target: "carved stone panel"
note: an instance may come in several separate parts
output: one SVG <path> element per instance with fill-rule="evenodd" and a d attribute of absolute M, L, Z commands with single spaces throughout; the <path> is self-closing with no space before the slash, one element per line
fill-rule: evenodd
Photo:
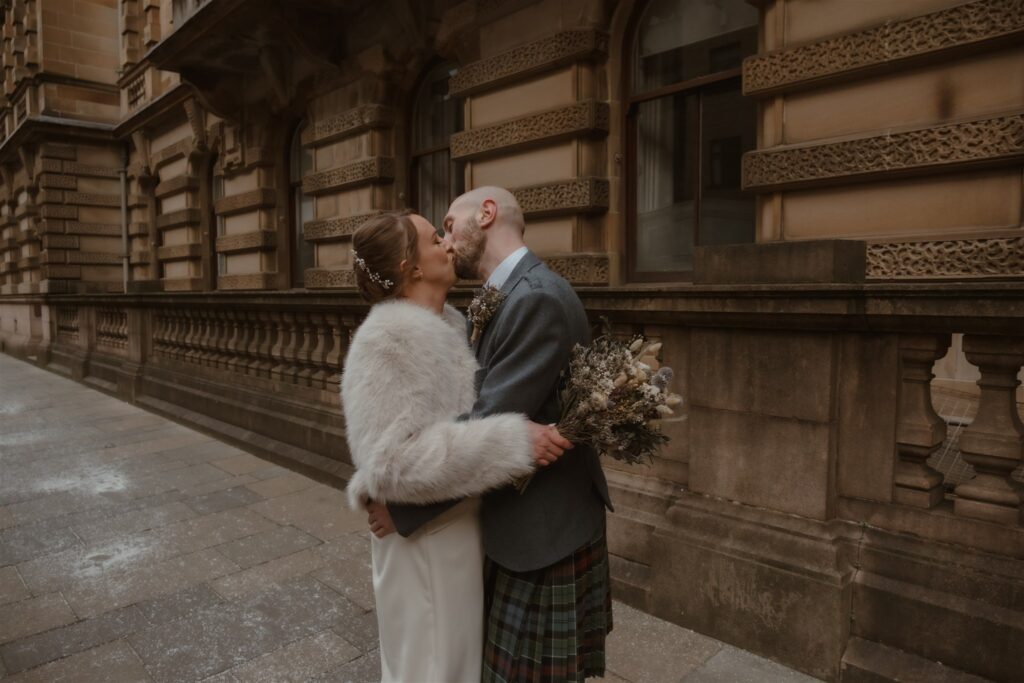
<path fill-rule="evenodd" d="M 394 176 L 394 159 L 390 157 L 374 157 L 358 161 L 340 167 L 306 175 L 303 179 L 303 193 L 317 195 L 345 188 L 376 182 L 390 181 Z"/>
<path fill-rule="evenodd" d="M 83 235 L 106 236 L 119 236 L 121 233 L 121 226 L 116 224 L 91 223 L 87 223 L 75 221 L 68 221 L 65 225 L 65 229 L 68 234 Z"/>
<path fill-rule="evenodd" d="M 215 206 L 215 212 L 219 215 L 226 215 L 244 212 L 274 206 L 276 202 L 276 194 L 274 188 L 261 188 L 236 195 L 225 197 L 216 201 Z"/>
<path fill-rule="evenodd" d="M 150 162 L 154 170 L 170 162 L 184 157 L 192 151 L 192 142 L 191 138 L 186 138 L 152 153 Z"/>
<path fill-rule="evenodd" d="M 1024 237 L 1010 237 L 963 240 L 952 240 L 868 245 L 867 258 L 867 277 L 876 279 L 1004 276 L 1009 277 L 1024 277 Z"/>
<path fill-rule="evenodd" d="M 163 230 L 175 227 L 198 224 L 201 219 L 200 209 L 188 208 L 162 214 L 156 217 L 156 226 L 158 230 Z"/>
<path fill-rule="evenodd" d="M 350 236 L 361 225 L 368 219 L 381 213 L 381 211 L 369 212 L 371 213 L 360 214 L 344 217 L 335 217 L 305 222 L 303 229 L 303 239 L 313 242 L 339 240 Z"/>
<path fill-rule="evenodd" d="M 68 263 L 72 264 L 93 265 L 113 265 L 122 263 L 122 257 L 116 254 L 97 252 L 68 252 L 67 257 Z"/>
<path fill-rule="evenodd" d="M 199 186 L 199 179 L 194 176 L 184 175 L 171 178 L 158 184 L 155 189 L 155 196 L 161 198 L 189 190 L 196 190 Z"/>
<path fill-rule="evenodd" d="M 610 264 L 609 257 L 605 254 L 566 254 L 568 255 L 548 256 L 543 259 L 550 269 L 563 277 L 573 285 L 608 285 L 610 278 Z"/>
<path fill-rule="evenodd" d="M 217 237 L 215 250 L 219 253 L 227 253 L 272 248 L 276 243 L 276 232 L 263 230 Z"/>
<path fill-rule="evenodd" d="M 303 130 L 301 137 L 302 144 L 306 146 L 317 146 L 359 133 L 367 129 L 385 127 L 391 125 L 395 119 L 395 112 L 390 108 L 382 105 L 370 104 L 353 108 L 338 115 L 317 121 Z"/>
<path fill-rule="evenodd" d="M 273 287 L 274 273 L 252 273 L 254 274 L 232 275 L 219 276 L 217 279 L 217 288 L 221 290 L 244 290 L 269 289 Z"/>
<path fill-rule="evenodd" d="M 337 270 L 318 268 L 308 269 L 304 272 L 304 284 L 307 289 L 334 288 L 351 287 L 355 287 L 355 279 L 353 271 L 349 269 Z"/>
<path fill-rule="evenodd" d="M 157 248 L 157 256 L 158 260 L 162 261 L 183 260 L 197 258 L 201 256 L 202 247 L 198 244 L 181 244 L 183 245 L 162 246 Z"/>
<path fill-rule="evenodd" d="M 42 279 L 81 279 L 81 267 L 77 265 L 43 265 L 41 268 L 41 275 Z"/>
<path fill-rule="evenodd" d="M 1024 113 L 838 142 L 747 153 L 743 160 L 743 189 L 763 189 L 803 185 L 823 180 L 921 170 L 950 169 L 969 164 L 1007 162 L 1024 158 Z"/>
<path fill-rule="evenodd" d="M 517 118 L 506 122 L 453 134 L 450 139 L 451 158 L 456 159 L 467 159 L 576 136 L 602 134 L 607 133 L 609 125 L 609 108 L 606 102 L 586 101 L 575 104 Z"/>
<path fill-rule="evenodd" d="M 117 194 L 108 194 L 75 192 L 67 192 L 64 199 L 67 204 L 73 204 L 83 206 L 93 206 L 115 208 L 120 207 L 121 203 L 121 197 Z"/>
<path fill-rule="evenodd" d="M 890 64 L 895 61 L 919 58 L 951 49 L 972 47 L 987 42 L 997 45 L 1024 35 L 1024 4 L 1017 0 L 981 0 L 901 21 L 890 22 L 873 28 L 767 54 L 748 58 L 743 64 L 743 93 L 750 95 L 765 95 L 789 89 L 802 84 Z"/>
<path fill-rule="evenodd" d="M 571 180 L 523 187 L 512 190 L 523 211 L 525 217 L 530 218 L 563 214 L 604 212 L 609 207 L 609 180 L 598 178 L 579 178 Z"/>
<path fill-rule="evenodd" d="M 608 35 L 592 29 L 577 29 L 558 33 L 525 45 L 520 46 L 490 58 L 471 63 L 463 67 L 449 80 L 449 95 L 461 97 L 526 77 L 573 62 L 605 55 L 608 49 Z"/>

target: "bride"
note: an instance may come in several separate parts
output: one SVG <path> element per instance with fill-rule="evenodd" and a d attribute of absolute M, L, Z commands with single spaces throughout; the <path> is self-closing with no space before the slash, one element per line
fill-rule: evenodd
<path fill-rule="evenodd" d="M 518 414 L 501 414 L 475 420 L 456 420 L 471 410 L 475 397 L 474 377 L 478 367 L 467 342 L 466 319 L 444 301 L 456 279 L 451 248 L 423 216 L 389 212 L 364 223 L 353 235 L 356 281 L 361 294 L 373 307 L 354 335 L 346 357 L 341 388 L 348 444 L 356 470 L 347 488 L 350 505 L 360 510 L 368 501 L 422 504 L 464 499 L 406 538 L 393 533 L 383 538 L 371 537 L 374 587 L 380 636 L 381 681 L 479 681 L 483 646 L 483 551 L 475 496 L 508 483 L 554 461 L 569 444 L 551 427 L 539 425 Z"/>

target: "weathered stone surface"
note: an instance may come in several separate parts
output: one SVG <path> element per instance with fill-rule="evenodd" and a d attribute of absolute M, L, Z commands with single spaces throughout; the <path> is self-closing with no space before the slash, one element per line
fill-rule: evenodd
<path fill-rule="evenodd" d="M 57 681 L 79 681 L 83 683 L 98 683 L 102 681 L 146 681 L 151 680 L 146 670 L 130 646 L 124 640 L 118 640 L 45 665 L 6 680 L 12 683 L 53 683 Z"/>
<path fill-rule="evenodd" d="M 307 489 L 315 484 L 311 480 L 303 476 L 289 473 L 248 484 L 245 486 L 265 498 L 272 498 Z"/>
<path fill-rule="evenodd" d="M 74 622 L 76 618 L 61 593 L 49 593 L 6 605 L 3 609 L 3 617 L 0 621 L 0 643 L 4 643 Z"/>
<path fill-rule="evenodd" d="M 17 602 L 29 597 L 31 594 L 20 577 L 15 566 L 0 568 L 0 606 L 13 602 Z"/>
<path fill-rule="evenodd" d="M 236 601 L 268 589 L 275 585 L 312 572 L 323 566 L 325 561 L 322 555 L 314 549 L 308 549 L 266 562 L 244 570 L 233 573 L 211 582 L 213 589 L 226 599 Z"/>
<path fill-rule="evenodd" d="M 85 543 L 92 543 L 115 536 L 131 534 L 171 524 L 195 517 L 195 512 L 182 502 L 172 502 L 165 505 L 144 509 L 135 509 L 113 518 L 93 523 L 76 525 L 75 532 Z"/>
<path fill-rule="evenodd" d="M 792 670 L 769 660 L 731 646 L 726 646 L 685 679 L 687 683 L 762 683 L 767 680 L 776 683 L 813 683 L 819 680 Z"/>
<path fill-rule="evenodd" d="M 134 605 L 147 626 L 155 626 L 182 619 L 188 619 L 199 613 L 222 604 L 224 599 L 211 589 L 207 584 L 203 583 L 189 587 L 161 597 L 145 600 Z"/>
<path fill-rule="evenodd" d="M 657 683 L 670 680 L 680 680 L 722 649 L 721 643 L 705 636 L 661 620 L 627 606 L 617 605 L 614 613 L 616 638 L 607 643 L 607 656 L 613 671 L 624 679 L 638 683 Z"/>
<path fill-rule="evenodd" d="M 832 283 L 864 281 L 866 270 L 866 244 L 852 240 L 815 240 L 768 243 L 696 247 L 694 253 L 694 284 Z"/>
<path fill-rule="evenodd" d="M 293 527 L 285 526 L 227 543 L 217 547 L 219 552 L 243 569 L 320 545 L 321 541 Z"/>
<path fill-rule="evenodd" d="M 272 683 L 288 680 L 311 680 L 317 676 L 342 665 L 360 656 L 361 651 L 333 632 L 328 631 L 289 644 L 280 649 L 231 669 L 227 673 L 240 681 Z"/>
<path fill-rule="evenodd" d="M 238 475 L 251 473 L 272 466 L 272 464 L 255 456 L 248 454 L 243 454 L 220 460 L 212 461 L 213 465 L 233 475 Z"/>
<path fill-rule="evenodd" d="M 374 650 L 344 665 L 313 679 L 317 683 L 374 683 L 380 680 L 381 667 L 379 650 Z"/>
<path fill-rule="evenodd" d="M 258 494 L 242 486 L 235 487 L 199 495 L 186 501 L 187 506 L 200 514 L 205 514 L 242 506 L 263 500 Z"/>
<path fill-rule="evenodd" d="M 252 510 L 280 524 L 291 524 L 325 541 L 353 531 L 364 531 L 366 527 L 365 514 L 353 512 L 349 509 L 343 492 L 320 487 L 311 491 L 302 491 L 268 500 L 249 506 Z"/>

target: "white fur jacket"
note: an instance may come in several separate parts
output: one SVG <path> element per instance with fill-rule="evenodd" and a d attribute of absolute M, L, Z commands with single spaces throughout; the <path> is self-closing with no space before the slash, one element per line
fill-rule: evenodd
<path fill-rule="evenodd" d="M 506 484 L 533 470 L 532 448 L 525 415 L 505 414 L 458 422 L 455 417 L 469 412 L 475 400 L 474 378 L 478 366 L 466 340 L 466 320 L 459 312 L 446 304 L 443 317 L 416 304 L 399 300 L 376 304 L 354 335 L 345 362 L 341 388 L 347 438 L 356 471 L 347 488 L 350 505 L 357 510 L 367 497 L 376 501 L 422 504 L 475 495 Z"/>

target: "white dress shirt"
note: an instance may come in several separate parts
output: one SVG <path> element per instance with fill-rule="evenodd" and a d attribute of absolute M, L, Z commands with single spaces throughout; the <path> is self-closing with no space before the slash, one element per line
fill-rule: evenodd
<path fill-rule="evenodd" d="M 487 280 L 485 284 L 501 289 L 514 269 L 529 250 L 524 245 L 506 257 L 495 269 Z"/>

